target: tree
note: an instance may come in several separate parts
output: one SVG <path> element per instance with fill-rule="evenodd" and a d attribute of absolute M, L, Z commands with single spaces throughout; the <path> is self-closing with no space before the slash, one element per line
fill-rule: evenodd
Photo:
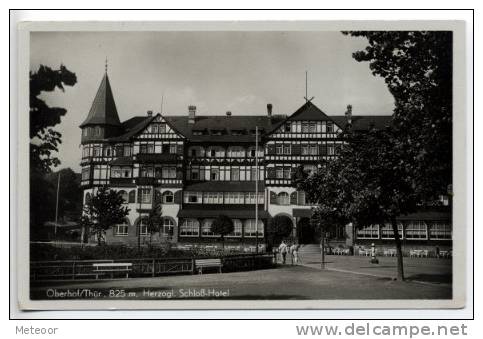
<path fill-rule="evenodd" d="M 54 192 L 56 195 L 56 191 L 59 177 L 60 174 L 59 199 L 59 206 L 58 210 L 60 219 L 67 215 L 80 215 L 82 211 L 82 201 L 83 191 L 80 185 L 80 175 L 76 173 L 70 168 L 65 168 L 56 172 L 48 173 L 45 176 L 46 180 L 54 187 Z"/>
<path fill-rule="evenodd" d="M 123 207 L 124 200 L 121 194 L 115 190 L 111 190 L 104 186 L 101 186 L 90 200 L 86 202 L 81 219 L 81 225 L 96 235 L 97 239 L 98 245 L 102 245 L 102 240 L 106 232 L 106 230 L 115 225 L 123 222 L 129 211 L 129 207 Z"/>
<path fill-rule="evenodd" d="M 356 37 L 367 38 L 369 45 L 362 51 L 358 51 L 353 54 L 354 59 L 360 62 L 368 62 L 373 75 L 382 76 L 395 100 L 394 121 L 393 126 L 400 143 L 410 145 L 406 150 L 413 159 L 411 175 L 415 192 L 427 203 L 433 203 L 439 196 L 447 193 L 448 185 L 452 184 L 452 81 L 453 71 L 452 66 L 453 36 L 451 31 L 357 31 L 342 33 Z"/>
<path fill-rule="evenodd" d="M 61 122 L 61 117 L 67 113 L 66 109 L 58 107 L 51 107 L 46 104 L 45 101 L 39 98 L 42 92 L 49 92 L 53 91 L 57 88 L 64 91 L 64 86 L 74 86 L 77 81 L 76 75 L 68 70 L 64 65 L 61 65 L 59 70 L 53 70 L 46 66 L 41 65 L 37 72 L 30 72 L 30 136 L 31 140 L 30 147 L 30 162 L 31 170 L 43 173 L 50 172 L 52 166 L 56 166 L 60 164 L 59 159 L 52 156 L 52 152 L 58 151 L 57 145 L 61 143 L 61 133 L 58 132 L 51 128 Z"/>
<path fill-rule="evenodd" d="M 268 222 L 267 232 L 271 240 L 272 244 L 276 244 L 280 242 L 284 238 L 288 237 L 291 233 L 293 229 L 293 225 L 292 221 L 289 217 L 281 215 L 277 215 Z"/>
<path fill-rule="evenodd" d="M 234 226 L 233 222 L 228 216 L 224 215 L 219 215 L 213 222 L 211 226 L 211 231 L 216 234 L 219 234 L 221 237 L 223 251 L 224 253 L 224 237 L 234 231 Z"/>
<path fill-rule="evenodd" d="M 336 159 L 323 161 L 320 170 L 316 174 L 309 176 L 305 173 L 299 171 L 295 180 L 298 187 L 306 192 L 308 199 L 318 205 L 317 212 L 322 220 L 333 223 L 346 223 L 351 222 L 357 227 L 365 227 L 375 223 L 382 224 L 391 222 L 397 251 L 397 276 L 398 280 L 404 280 L 403 261 L 400 237 L 398 232 L 397 217 L 406 214 L 416 211 L 421 205 L 413 185 L 411 163 L 412 159 L 408 158 L 407 145 L 400 143 L 392 127 L 380 130 L 372 129 L 366 133 L 353 134 L 349 133 L 346 137 L 347 141 Z"/>
<path fill-rule="evenodd" d="M 162 208 L 160 196 L 159 194 L 155 194 L 155 200 L 152 207 L 146 220 L 147 226 L 147 231 L 149 232 L 150 236 L 150 246 L 152 243 L 152 238 L 155 233 L 160 232 L 160 229 L 162 221 Z"/>

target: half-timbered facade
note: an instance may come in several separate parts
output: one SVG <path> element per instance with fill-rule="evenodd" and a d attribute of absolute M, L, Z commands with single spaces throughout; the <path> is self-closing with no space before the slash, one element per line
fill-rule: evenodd
<path fill-rule="evenodd" d="M 196 106 L 189 106 L 186 115 L 161 115 L 148 111 L 145 116 L 137 116 L 120 123 L 107 73 L 103 78 L 87 118 L 82 124 L 82 182 L 85 203 L 96 192 L 97 186 L 106 185 L 122 193 L 126 205 L 130 210 L 125 222 L 108 231 L 106 241 L 111 243 L 170 242 L 182 247 L 199 246 L 217 246 L 219 236 L 211 231 L 211 222 L 222 213 L 229 216 L 234 222 L 234 231 L 226 237 L 226 247 L 251 250 L 264 248 L 267 224 L 272 217 L 279 216 L 289 218 L 293 225 L 293 235 L 303 241 L 312 241 L 306 230 L 311 207 L 303 192 L 296 190 L 291 181 L 292 172 L 301 165 L 309 172 L 316 171 L 320 160 L 336 157 L 343 142 L 342 133 L 349 123 L 353 129 L 365 130 L 372 126 L 383 126 L 389 122 L 389 116 L 352 116 L 349 108 L 347 115 L 335 116 L 326 114 L 309 100 L 291 115 L 277 115 L 272 113 L 272 105 L 268 103 L 266 115 L 235 116 L 228 112 L 222 116 L 196 116 Z M 353 232 L 344 227 L 335 231 L 334 237 L 354 241 L 385 240 L 385 229 L 376 225 L 377 231 L 364 229 Z M 162 205 L 162 221 L 160 232 L 150 236 L 146 224 L 146 218 L 155 203 Z M 448 238 L 446 220 L 440 216 L 434 227 L 426 225 L 426 238 L 417 240 L 430 240 L 433 236 L 442 241 Z M 258 174 L 256 163 L 258 157 Z"/>

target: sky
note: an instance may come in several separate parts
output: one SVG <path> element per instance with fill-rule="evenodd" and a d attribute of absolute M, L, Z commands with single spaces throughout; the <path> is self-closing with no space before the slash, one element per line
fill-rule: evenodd
<path fill-rule="evenodd" d="M 198 115 L 222 115 L 229 110 L 234 115 L 266 115 L 266 104 L 273 103 L 273 114 L 293 114 L 305 101 L 305 72 L 308 71 L 308 96 L 315 97 L 313 102 L 328 115 L 343 115 L 348 104 L 353 105 L 353 115 L 391 115 L 395 103 L 382 78 L 372 75 L 367 62 L 359 63 L 352 58 L 352 53 L 365 48 L 367 41 L 363 38 L 345 36 L 338 32 L 164 32 L 31 32 L 30 59 L 30 70 L 35 72 L 41 64 L 57 69 L 61 63 L 77 75 L 77 84 L 73 87 L 66 87 L 65 92 L 57 91 L 42 94 L 42 98 L 51 106 L 64 107 L 67 111 L 60 124 L 54 127 L 64 135 L 57 155 L 61 162 L 60 168 L 68 167 L 80 172 L 81 150 L 80 146 L 81 132 L 79 126 L 86 117 L 104 73 L 106 57 L 108 62 L 108 73 L 120 120 L 124 121 L 134 116 L 146 115 L 148 109 L 159 113 L 163 102 L 162 115 L 187 115 L 188 105 L 196 105 Z"/>

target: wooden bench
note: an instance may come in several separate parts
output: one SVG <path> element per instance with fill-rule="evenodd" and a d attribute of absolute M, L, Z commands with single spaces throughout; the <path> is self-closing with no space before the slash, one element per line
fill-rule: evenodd
<path fill-rule="evenodd" d="M 111 278 L 113 278 L 114 273 L 125 273 L 125 277 L 128 278 L 128 275 L 131 270 L 132 264 L 133 263 L 92 263 L 94 269 L 93 272 L 95 275 L 97 280 L 99 276 L 99 275 L 103 275 L 104 274 L 109 273 L 111 274 Z"/>
<path fill-rule="evenodd" d="M 218 259 L 195 259 L 195 266 L 198 271 L 199 274 L 202 274 L 203 270 L 203 268 L 218 267 L 219 273 L 221 273 L 222 263 L 220 258 L 216 258 Z"/>

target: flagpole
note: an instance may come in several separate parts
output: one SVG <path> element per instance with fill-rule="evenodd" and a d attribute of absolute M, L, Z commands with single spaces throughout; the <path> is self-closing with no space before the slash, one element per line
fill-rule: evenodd
<path fill-rule="evenodd" d="M 256 230 L 256 253 L 258 253 L 258 182 L 259 178 L 258 159 L 258 126 L 256 126 L 256 139 L 255 160 L 255 165 L 256 171 L 255 180 L 255 210 Z"/>
<path fill-rule="evenodd" d="M 58 209 L 59 199 L 59 195 L 60 181 L 61 173 L 59 170 L 58 177 L 57 188 L 56 199 L 56 203 L 55 218 L 54 235 L 56 237 L 58 222 Z"/>

